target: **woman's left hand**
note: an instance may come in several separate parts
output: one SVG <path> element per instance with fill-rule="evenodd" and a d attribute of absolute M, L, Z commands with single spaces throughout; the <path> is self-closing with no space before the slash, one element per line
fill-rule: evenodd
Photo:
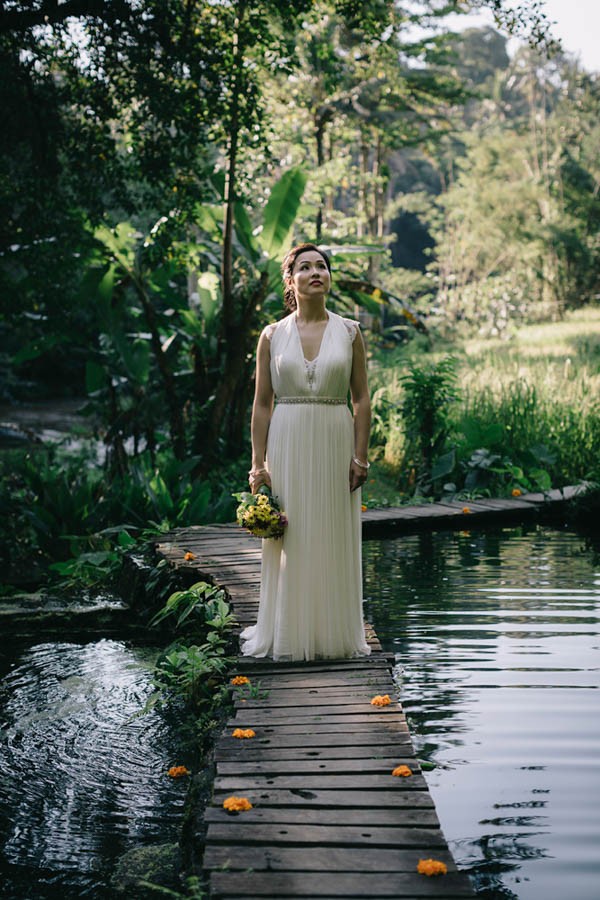
<path fill-rule="evenodd" d="M 367 470 L 352 461 L 350 465 L 349 475 L 350 491 L 352 492 L 363 485 L 367 479 Z"/>

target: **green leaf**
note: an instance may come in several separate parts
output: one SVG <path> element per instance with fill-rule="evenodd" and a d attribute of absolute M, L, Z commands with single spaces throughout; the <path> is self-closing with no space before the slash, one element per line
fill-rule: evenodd
<path fill-rule="evenodd" d="M 150 481 L 149 486 L 152 500 L 156 510 L 161 515 L 172 513 L 174 509 L 174 504 L 171 495 L 165 482 L 159 473 L 156 473 Z"/>
<path fill-rule="evenodd" d="M 529 451 L 536 460 L 538 462 L 544 465 L 554 465 L 558 455 L 545 445 L 540 443 L 531 447 Z"/>
<path fill-rule="evenodd" d="M 213 272 L 202 272 L 198 278 L 198 290 L 199 300 L 203 316 L 208 326 L 211 323 L 218 311 L 220 306 L 220 280 L 218 275 Z"/>
<path fill-rule="evenodd" d="M 249 218 L 246 210 L 242 203 L 236 202 L 234 205 L 234 220 L 236 236 L 240 244 L 253 262 L 258 258 L 259 252 L 253 233 L 252 225 Z"/>
<path fill-rule="evenodd" d="M 93 394 L 105 387 L 108 382 L 107 375 L 103 367 L 93 361 L 86 361 L 85 378 L 85 386 L 88 394 Z"/>
<path fill-rule="evenodd" d="M 46 351 L 51 349 L 60 344 L 65 339 L 61 336 L 57 335 L 49 335 L 45 336 L 40 336 L 17 352 L 12 358 L 13 365 L 19 365 L 24 362 L 35 359 L 43 355 Z"/>
<path fill-rule="evenodd" d="M 434 463 L 431 470 L 431 479 L 434 480 L 446 476 L 452 472 L 455 466 L 456 461 L 455 448 L 437 458 Z"/>
<path fill-rule="evenodd" d="M 540 490 L 547 491 L 551 489 L 552 485 L 551 477 L 546 470 L 539 468 L 531 469 L 528 474 L 530 478 Z"/>
<path fill-rule="evenodd" d="M 112 298 L 114 290 L 114 286 L 116 275 L 116 265 L 111 265 L 101 279 L 97 288 L 98 293 L 102 301 L 106 302 L 110 302 Z"/>
<path fill-rule="evenodd" d="M 204 328 L 202 320 L 196 313 L 195 311 L 182 309 L 178 311 L 183 323 L 183 328 L 188 335 L 198 338 L 202 338 L 204 333 Z"/>
<path fill-rule="evenodd" d="M 286 242 L 296 218 L 306 183 L 306 176 L 299 166 L 286 171 L 273 188 L 264 210 L 262 231 L 259 237 L 259 244 L 269 256 L 277 255 Z"/>
<path fill-rule="evenodd" d="M 119 531 L 117 540 L 120 547 L 129 548 L 135 546 L 136 542 L 134 538 L 126 531 Z"/>

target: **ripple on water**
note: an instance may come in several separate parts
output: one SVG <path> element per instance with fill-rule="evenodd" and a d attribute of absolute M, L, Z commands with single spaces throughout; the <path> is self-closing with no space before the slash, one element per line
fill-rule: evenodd
<path fill-rule="evenodd" d="M 0 683 L 0 719 L 3 723 L 0 739 L 0 836 L 6 861 L 11 869 L 30 870 L 30 884 L 34 883 L 36 870 L 50 881 L 69 880 L 68 873 L 78 873 L 91 890 L 107 880 L 115 858 L 138 841 L 175 840 L 185 791 L 164 775 L 172 762 L 176 746 L 173 731 L 157 711 L 137 717 L 150 692 L 150 675 L 156 652 L 109 639 L 85 644 L 53 643 L 38 644 L 22 653 Z M 85 873 L 95 873 L 87 883 Z"/>

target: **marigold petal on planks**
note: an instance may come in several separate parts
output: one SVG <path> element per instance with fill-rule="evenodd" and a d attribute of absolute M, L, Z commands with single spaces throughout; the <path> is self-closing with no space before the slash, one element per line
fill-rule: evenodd
<path fill-rule="evenodd" d="M 516 488 L 515 488 L 511 491 L 511 495 L 516 498 L 522 495 L 522 491 L 520 489 Z"/>
<path fill-rule="evenodd" d="M 400 765 L 393 769 L 392 774 L 394 776 L 404 777 L 408 777 L 413 774 L 411 769 L 406 765 Z"/>
<path fill-rule="evenodd" d="M 374 706 L 381 707 L 386 706 L 391 704 L 391 698 L 386 694 L 384 695 L 376 695 L 371 699 L 370 703 Z"/>
<path fill-rule="evenodd" d="M 240 739 L 249 739 L 255 737 L 255 731 L 252 729 L 248 729 L 236 728 L 232 733 L 232 737 Z"/>
<path fill-rule="evenodd" d="M 420 859 L 418 863 L 417 870 L 419 874 L 430 876 L 445 875 L 447 872 L 447 866 L 442 862 L 437 860 L 431 859 Z"/>
<path fill-rule="evenodd" d="M 173 778 L 178 778 L 184 776 L 191 774 L 190 773 L 186 766 L 173 766 L 168 770 L 167 775 Z"/>
<path fill-rule="evenodd" d="M 184 555 L 184 560 L 187 561 L 191 561 L 195 559 L 197 555 L 190 551 L 186 551 Z"/>
<path fill-rule="evenodd" d="M 462 508 L 463 515 L 464 514 L 469 514 L 472 512 L 470 508 L 467 506 L 466 506 Z"/>
<path fill-rule="evenodd" d="M 239 675 L 231 679 L 230 683 L 235 686 L 239 686 L 247 684 L 250 684 L 250 680 L 247 676 Z"/>
<path fill-rule="evenodd" d="M 230 796 L 223 801 L 223 808 L 231 812 L 247 811 L 253 808 L 250 802 L 247 798 L 243 797 Z"/>

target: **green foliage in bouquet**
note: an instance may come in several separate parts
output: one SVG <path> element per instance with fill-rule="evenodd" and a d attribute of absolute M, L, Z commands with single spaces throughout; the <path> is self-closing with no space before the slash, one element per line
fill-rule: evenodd
<path fill-rule="evenodd" d="M 281 538 L 288 523 L 285 514 L 281 510 L 277 501 L 267 486 L 263 484 L 256 494 L 248 492 L 233 493 L 233 496 L 240 502 L 237 511 L 237 523 L 247 529 L 252 535 L 262 538 Z"/>

